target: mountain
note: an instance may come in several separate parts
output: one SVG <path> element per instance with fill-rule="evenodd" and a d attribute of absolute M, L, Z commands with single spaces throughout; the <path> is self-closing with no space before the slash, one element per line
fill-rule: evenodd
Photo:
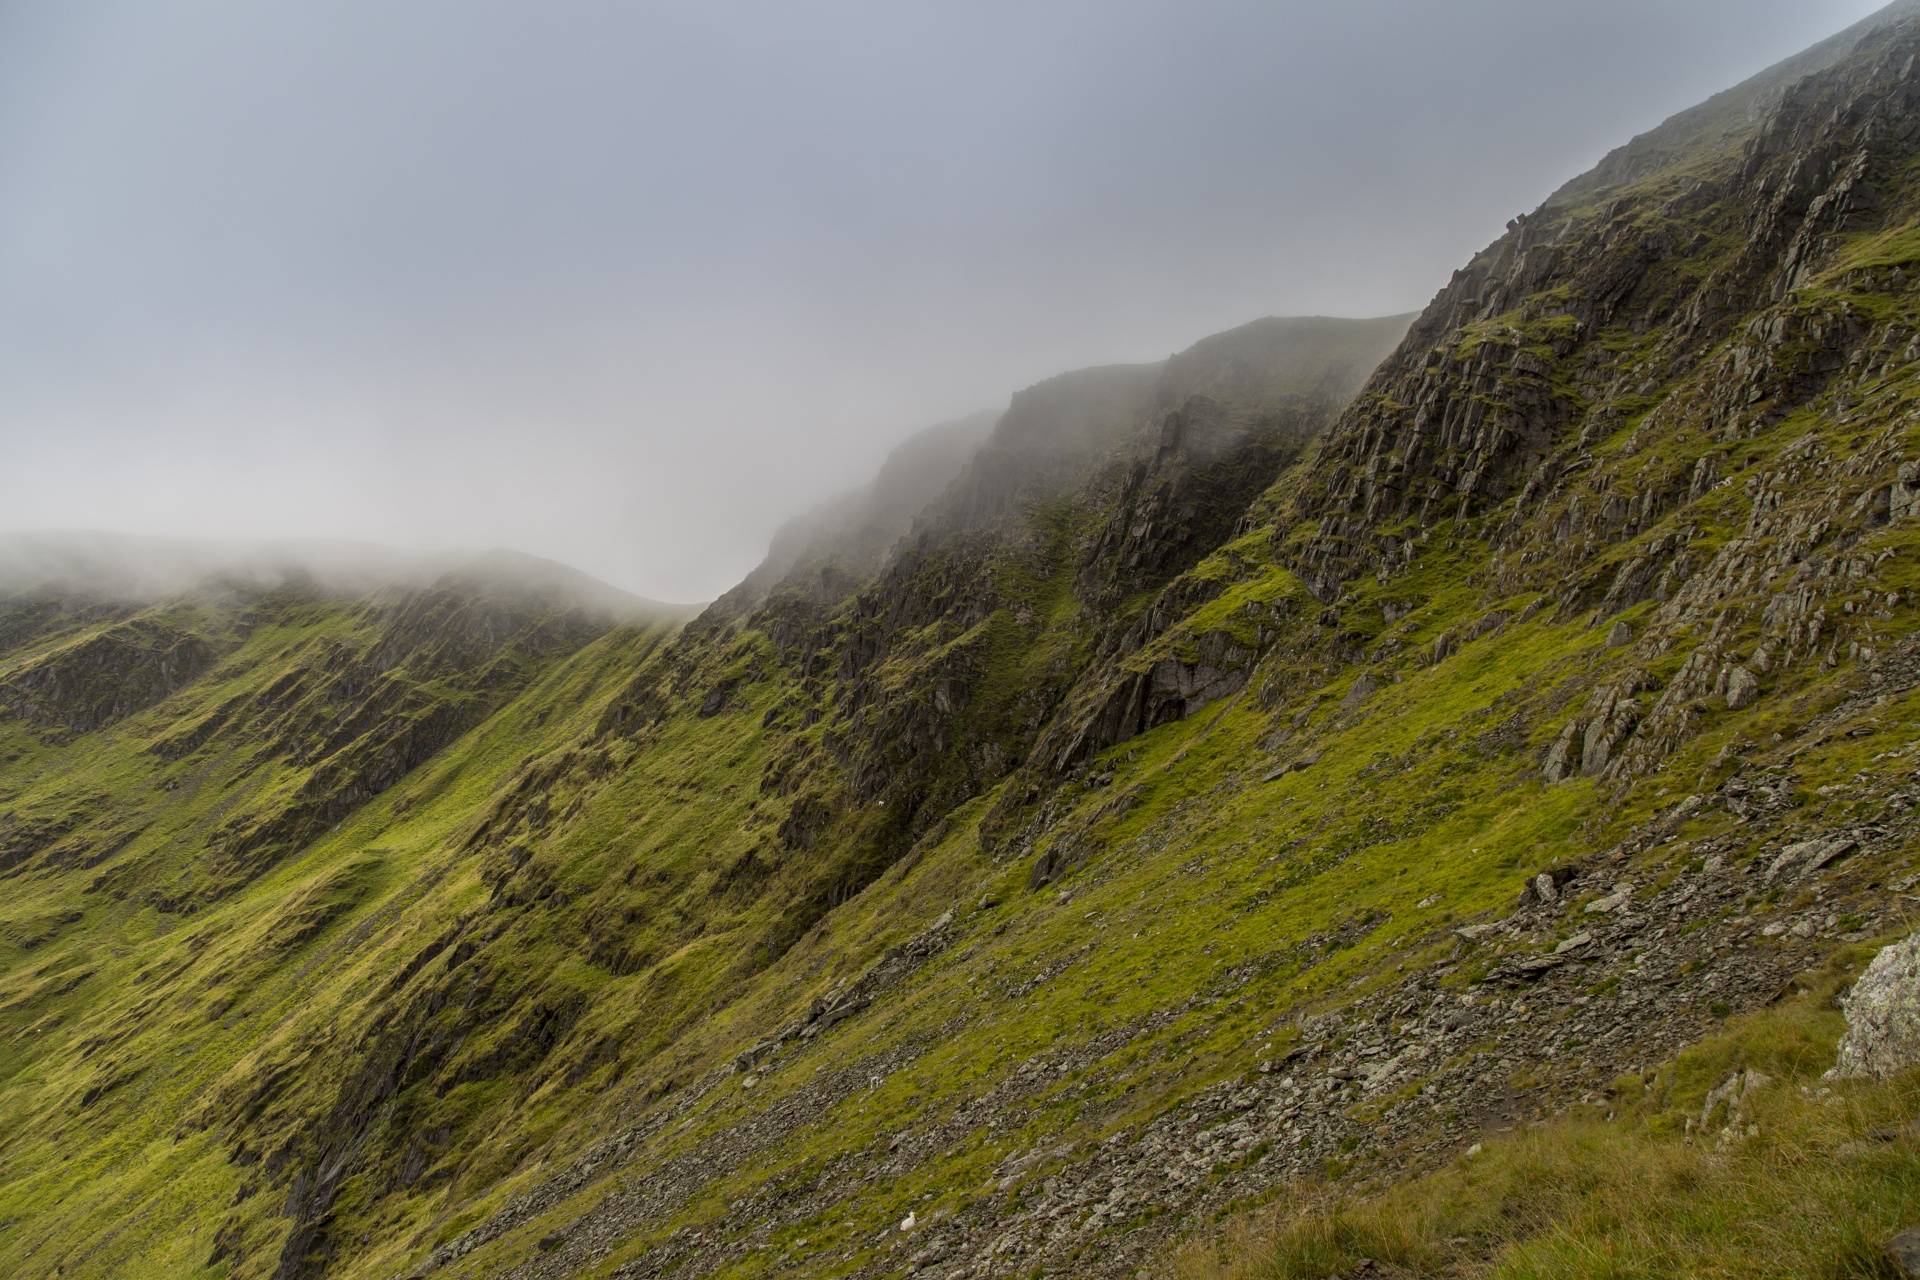
<path fill-rule="evenodd" d="M 1909 920 L 1920 574 L 1919 17 L 1899 6 L 1629 147 L 1516 222 L 1414 318 L 1261 320 L 1153 365 L 1090 368 L 1029 387 L 993 422 L 952 423 L 905 445 L 875 483 L 790 528 L 749 581 L 695 617 L 616 609 L 487 564 L 377 585 L 235 575 L 137 599 L 39 584 L 0 606 L 0 1262 L 17 1276 L 961 1276 L 1230 1274 L 1209 1233 L 1285 1275 L 1396 1267 L 1404 1274 L 1876 1274 L 1878 1240 L 1918 1219 L 1911 1082 L 1824 1081 L 1841 1023 L 1831 998 Z"/>

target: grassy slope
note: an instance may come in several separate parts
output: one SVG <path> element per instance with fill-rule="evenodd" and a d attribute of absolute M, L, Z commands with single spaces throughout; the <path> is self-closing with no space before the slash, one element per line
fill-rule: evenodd
<path fill-rule="evenodd" d="M 888 876 L 766 974 L 762 994 L 708 1025 L 688 1065 L 721 1066 L 728 1051 L 761 1036 L 805 998 L 951 907 L 993 898 L 993 908 L 967 913 L 962 940 L 921 975 L 911 996 L 884 1003 L 837 1034 L 827 1059 L 805 1050 L 761 1073 L 750 1092 L 732 1080 L 704 1098 L 692 1125 L 658 1150 L 662 1160 L 807 1084 L 822 1064 L 884 1060 L 900 1046 L 935 1039 L 943 1042 L 738 1175 L 714 1181 L 680 1213 L 658 1221 L 605 1260 L 596 1275 L 689 1224 L 716 1229 L 741 1196 L 941 1120 L 1031 1057 L 1066 1057 L 1104 1032 L 1186 1004 L 1191 994 L 1232 985 L 1233 1003 L 1188 1010 L 1114 1058 L 1047 1088 L 1031 1103 L 912 1171 L 864 1190 L 822 1218 L 783 1225 L 760 1250 L 718 1274 L 834 1274 L 872 1254 L 877 1231 L 912 1208 L 924 1218 L 981 1199 L 987 1176 L 1012 1151 L 1124 1132 L 1210 1082 L 1243 1074 L 1255 1061 L 1258 1033 L 1452 949 L 1444 926 L 1501 910 L 1527 876 L 1597 842 L 1579 828 L 1599 811 L 1624 826 L 1657 804 L 1651 785 L 1614 810 L 1584 781 L 1548 789 L 1537 777 L 1534 753 L 1508 746 L 1489 757 L 1474 740 L 1532 702 L 1550 700 L 1557 676 L 1587 667 L 1599 638 L 1581 626 L 1533 620 L 1377 694 L 1364 722 L 1320 737 L 1321 763 L 1269 785 L 1253 781 L 1271 756 L 1258 745 L 1271 720 L 1246 706 L 1159 730 L 1115 752 L 1112 783 L 1079 800 L 1090 815 L 1137 785 L 1143 792 L 1125 814 L 1096 821 L 1091 836 L 1106 851 L 1070 886 L 1071 898 L 1024 893 L 1025 866 L 995 866 L 962 828 L 901 877 Z M 1727 714 L 1671 771 L 1695 773 L 1733 736 L 1793 726 L 1778 702 L 1750 715 Z M 1853 776 L 1869 751 L 1847 745 L 1802 758 L 1808 787 Z M 472 1274 L 487 1274 L 582 1209 L 575 1203 L 479 1256 Z M 1325 954 L 1299 947 L 1371 912 L 1387 918 L 1358 946 Z M 1889 737 L 1920 735 L 1920 709 L 1906 700 L 1882 713 Z M 1445 983 L 1464 991 L 1476 975 L 1467 968 Z M 1899 533 L 1908 557 L 1920 550 L 1910 530 Z M 796 1239 L 808 1240 L 806 1263 L 790 1255 Z M 1240 984 L 1234 971 L 1251 963 L 1258 975 Z M 1461 620 L 1438 609 L 1430 626 Z M 1072 968 L 1031 986 L 1065 960 Z"/>
<path fill-rule="evenodd" d="M 451 854 L 448 837 L 528 758 L 578 733 L 582 697 L 607 684 L 657 640 L 657 635 L 615 633 L 539 679 L 511 705 L 388 795 L 220 905 L 182 918 L 142 902 L 88 891 L 92 879 L 42 867 L 9 885 L 5 985 L 0 1007 L 0 1084 L 9 1116 L 4 1199 L 11 1228 L 0 1240 L 9 1270 L 21 1275 L 30 1258 L 63 1258 L 70 1273 L 123 1274 L 135 1259 L 152 1274 L 197 1274 L 212 1248 L 212 1232 L 241 1180 L 214 1132 L 191 1122 L 222 1083 L 283 1044 L 319 1036 L 366 1000 L 397 946 L 459 912 L 483 892 L 474 868 Z M 344 607 L 316 606 L 278 624 L 254 628 L 214 678 L 114 727 L 64 744 L 43 741 L 18 721 L 5 724 L 11 806 L 26 814 L 81 794 L 140 833 L 112 864 L 160 862 L 168 872 L 190 876 L 207 832 L 226 814 L 296 785 L 308 772 L 263 752 L 211 748 L 172 764 L 150 751 L 154 743 L 225 701 L 260 691 L 314 643 L 365 640 L 366 623 Z"/>

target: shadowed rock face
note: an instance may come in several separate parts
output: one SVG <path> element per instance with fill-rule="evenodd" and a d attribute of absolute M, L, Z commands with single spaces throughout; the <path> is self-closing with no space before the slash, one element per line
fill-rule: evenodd
<path fill-rule="evenodd" d="M 215 647 L 199 636 L 153 619 L 135 619 L 94 633 L 33 658 L 8 672 L 0 686 L 0 699 L 12 713 L 44 728 L 84 733 L 106 726 L 164 699 L 202 675 L 215 661 Z"/>
<path fill-rule="evenodd" d="M 1757 434 L 1822 394 L 1862 349 L 1883 338 L 1859 315 L 1823 318 L 1795 308 L 1757 322 L 1754 315 L 1789 298 L 1849 235 L 1884 225 L 1887 186 L 1911 154 L 1920 98 L 1905 64 L 1910 19 L 1871 30 L 1841 65 L 1789 83 L 1762 121 L 1700 145 L 1721 163 L 1659 183 L 1658 195 L 1620 186 L 1644 166 L 1624 165 L 1621 180 L 1570 184 L 1457 273 L 1332 432 L 1317 473 L 1294 494 L 1289 516 L 1317 526 L 1304 545 L 1284 551 L 1322 602 L 1332 602 L 1354 576 L 1403 572 L 1415 552 L 1406 532 L 1501 510 L 1497 546 L 1563 568 L 1566 548 L 1599 551 L 1645 529 L 1716 481 L 1714 459 L 1693 459 L 1688 470 L 1640 477 L 1638 488 L 1538 519 L 1566 490 L 1588 447 L 1630 419 L 1659 430 L 1664 416 L 1644 420 L 1651 399 L 1681 393 L 1663 419 L 1696 416 L 1727 442 Z M 1670 544 L 1567 601 L 1569 609 L 1602 602 L 1614 613 L 1660 592 Z M 1621 329 L 1646 340 L 1625 363 L 1601 335 Z"/>
<path fill-rule="evenodd" d="M 232 1276 L 954 1275 L 1126 1274 L 1181 1230 L 1306 1176 L 1393 1177 L 1657 1064 L 1844 949 L 1892 933 L 1920 823 L 1909 776 L 1920 731 L 1920 429 L 1910 411 L 1920 350 L 1919 29 L 1897 13 L 1740 98 L 1675 123 L 1556 195 L 1463 270 L 1417 321 L 1259 321 L 1151 366 L 1083 370 L 1022 391 L 994 424 L 957 423 L 907 446 L 873 488 L 796 530 L 748 583 L 686 626 L 623 619 L 553 574 L 481 569 L 363 591 L 283 580 L 162 602 L 44 594 L 0 608 L 0 874 L 18 897 L 0 909 L 0 1196 L 30 1232 L 0 1225 L 0 1270 L 124 1275 L 183 1234 Z"/>

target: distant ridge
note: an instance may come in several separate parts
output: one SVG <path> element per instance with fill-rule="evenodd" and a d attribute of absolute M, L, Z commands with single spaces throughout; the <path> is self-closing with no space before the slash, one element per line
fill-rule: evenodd
<path fill-rule="evenodd" d="M 612 616 L 664 616 L 697 611 L 698 606 L 673 606 L 627 592 L 560 563 L 504 548 L 419 551 L 357 541 L 316 539 L 234 540 L 152 537 L 91 530 L 44 530 L 0 534 L 0 597 L 24 594 L 82 594 L 132 602 L 148 602 L 235 587 L 269 588 L 301 580 L 335 592 L 358 594 L 390 587 L 421 587 L 453 574 L 471 586 L 494 585 L 567 597 L 570 602 Z"/>

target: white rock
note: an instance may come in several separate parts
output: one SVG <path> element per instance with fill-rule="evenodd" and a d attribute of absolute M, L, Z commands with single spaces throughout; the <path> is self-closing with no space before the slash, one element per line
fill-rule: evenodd
<path fill-rule="evenodd" d="M 1848 1027 L 1840 1041 L 1836 1066 L 1827 1074 L 1840 1077 L 1888 1076 L 1920 1060 L 1920 932 L 1880 950 L 1841 1003 Z"/>
<path fill-rule="evenodd" d="M 915 1213 L 910 1211 L 908 1215 L 902 1219 L 898 1225 L 898 1229 L 902 1232 L 911 1231 L 918 1225 Z"/>
<path fill-rule="evenodd" d="M 1589 913 L 1604 913 L 1614 911 L 1632 902 L 1633 886 L 1630 882 L 1621 882 L 1616 884 L 1610 894 L 1587 904 L 1585 910 Z"/>

